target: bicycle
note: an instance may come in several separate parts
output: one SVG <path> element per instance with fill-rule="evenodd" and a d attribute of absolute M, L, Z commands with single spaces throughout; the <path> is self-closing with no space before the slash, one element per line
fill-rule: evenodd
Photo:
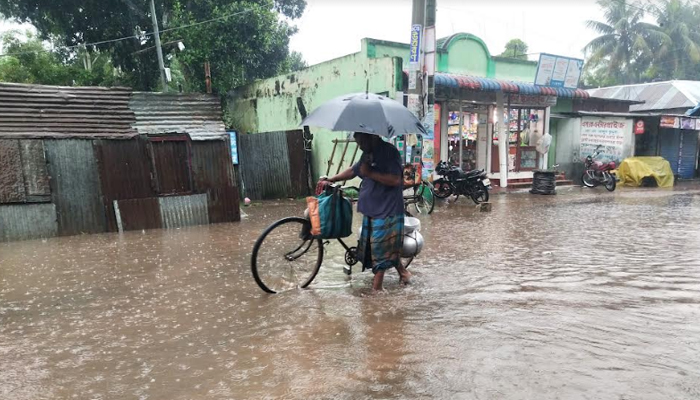
<path fill-rule="evenodd" d="M 408 210 L 410 205 L 414 205 L 417 213 L 420 214 L 428 215 L 433 212 L 435 203 L 435 193 L 432 185 L 428 182 L 422 181 L 418 183 L 413 183 L 420 178 L 421 171 L 416 167 L 418 166 L 409 164 L 405 166 L 404 175 L 404 209 L 407 216 L 412 216 Z M 412 190 L 413 192 L 407 195 L 406 192 Z"/>
<path fill-rule="evenodd" d="M 251 269 L 255 281 L 261 289 L 268 293 L 274 294 L 280 291 L 307 287 L 312 283 L 319 271 L 324 258 L 324 247 L 331 242 L 311 235 L 311 223 L 309 219 L 300 217 L 289 217 L 278 220 L 271 225 L 256 239 L 251 258 Z M 345 275 L 351 275 L 353 266 L 359 262 L 357 251 L 357 246 L 350 247 L 343 239 L 336 239 L 345 250 L 344 260 L 347 265 L 344 269 Z M 338 190 L 343 194 L 350 190 L 360 192 L 356 186 L 342 187 L 336 185 L 330 185 L 330 190 Z M 407 257 L 401 256 L 401 264 L 408 269 L 415 256 Z M 419 228 L 419 222 L 408 220 L 409 225 L 405 225 L 406 230 L 413 228 L 416 232 Z M 276 274 L 283 275 L 281 279 L 276 279 L 263 272 L 270 268 Z M 286 265 L 279 264 L 286 260 Z M 260 251 L 264 244 L 266 249 Z M 363 271 L 368 268 L 363 267 Z"/>

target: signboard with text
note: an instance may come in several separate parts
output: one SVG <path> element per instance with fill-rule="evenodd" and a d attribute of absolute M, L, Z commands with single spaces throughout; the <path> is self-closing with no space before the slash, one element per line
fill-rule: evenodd
<path fill-rule="evenodd" d="M 411 30 L 410 51 L 409 64 L 417 64 L 420 62 L 421 40 L 422 29 L 422 25 L 418 24 L 413 25 Z"/>
<path fill-rule="evenodd" d="M 580 157 L 586 157 L 595 153 L 598 146 L 601 146 L 598 159 L 602 161 L 620 161 L 623 157 L 623 148 L 625 136 L 625 132 L 630 131 L 632 121 L 622 118 L 603 118 L 583 117 L 581 123 Z"/>
<path fill-rule="evenodd" d="M 546 86 L 573 89 L 577 89 L 582 72 L 584 60 L 547 54 L 540 55 L 534 84 L 540 86 Z"/>
<path fill-rule="evenodd" d="M 232 131 L 228 132 L 230 139 L 230 147 L 232 159 L 234 165 L 238 165 L 239 163 L 237 145 L 237 136 L 236 132 Z"/>
<path fill-rule="evenodd" d="M 680 126 L 679 118 L 675 116 L 663 116 L 660 118 L 660 122 L 659 126 L 663 128 L 679 128 Z"/>

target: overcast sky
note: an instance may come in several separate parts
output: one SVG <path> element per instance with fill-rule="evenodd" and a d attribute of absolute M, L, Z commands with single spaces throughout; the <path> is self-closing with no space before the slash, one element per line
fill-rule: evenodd
<path fill-rule="evenodd" d="M 603 14 L 593 0 L 437 0 L 437 32 L 438 38 L 461 32 L 471 33 L 482 38 L 494 56 L 501 53 L 506 42 L 513 38 L 523 39 L 529 46 L 529 53 L 545 52 L 564 56 L 583 57 L 582 49 L 596 34 L 585 27 L 585 20 L 603 20 Z M 309 0 L 304 16 L 296 22 L 299 32 L 291 39 L 291 48 L 302 53 L 309 64 L 314 64 L 359 51 L 361 39 L 366 37 L 408 43 L 410 34 L 412 0 Z M 538 55 L 531 55 L 530 59 L 537 60 Z"/>
<path fill-rule="evenodd" d="M 603 20 L 602 12 L 593 0 L 437 0 L 437 37 L 449 36 L 454 33 L 465 32 L 475 34 L 483 39 L 493 54 L 501 54 L 506 42 L 513 38 L 523 39 L 529 46 L 529 53 L 546 52 L 563 56 L 583 57 L 582 49 L 596 34 L 585 27 L 585 20 Z M 359 51 L 361 39 L 366 37 L 407 43 L 410 35 L 412 0 L 307 0 L 308 5 L 302 18 L 294 22 L 300 30 L 291 40 L 291 48 L 302 53 L 310 65 Z M 26 28 L 0 20 L 0 31 Z M 538 55 L 531 55 L 530 59 L 537 60 Z"/>

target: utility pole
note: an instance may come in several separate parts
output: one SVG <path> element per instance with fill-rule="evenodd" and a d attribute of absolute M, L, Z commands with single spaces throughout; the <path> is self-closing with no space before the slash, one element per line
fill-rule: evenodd
<path fill-rule="evenodd" d="M 164 92 L 168 92 L 168 84 L 165 69 L 163 56 L 162 51 L 157 18 L 154 0 L 150 0 L 150 6 L 153 26 L 154 32 L 155 42 L 160 73 Z"/>
<path fill-rule="evenodd" d="M 425 12 L 426 0 L 413 0 L 410 49 L 409 62 L 408 68 L 409 72 L 408 99 L 408 107 L 421 121 L 424 115 L 423 98 L 423 74 L 424 56 L 422 43 L 423 39 L 425 19 Z"/>

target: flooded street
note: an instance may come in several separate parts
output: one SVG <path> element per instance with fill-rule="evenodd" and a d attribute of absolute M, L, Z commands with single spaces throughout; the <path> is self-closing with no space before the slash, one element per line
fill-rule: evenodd
<path fill-rule="evenodd" d="M 700 194 L 693 192 L 619 190 L 611 194 L 604 191 L 574 189 L 558 196 L 494 195 L 492 213 L 478 213 L 471 202 L 462 198 L 455 204 L 439 204 L 432 216 L 421 217 L 427 246 L 411 266 L 415 283 L 400 288 L 395 270 L 387 274 L 385 294 L 370 294 L 371 273 L 360 273 L 357 265 L 351 282 L 343 273 L 343 249 L 335 242 L 330 244 L 320 272 L 310 289 L 267 295 L 255 284 L 250 271 L 250 254 L 257 235 L 277 218 L 302 214 L 304 203 L 290 201 L 246 208 L 247 217 L 241 224 L 224 224 L 169 231 L 131 232 L 0 244 L 0 399 L 355 399 L 378 398 L 498 399 L 700 399 Z"/>

